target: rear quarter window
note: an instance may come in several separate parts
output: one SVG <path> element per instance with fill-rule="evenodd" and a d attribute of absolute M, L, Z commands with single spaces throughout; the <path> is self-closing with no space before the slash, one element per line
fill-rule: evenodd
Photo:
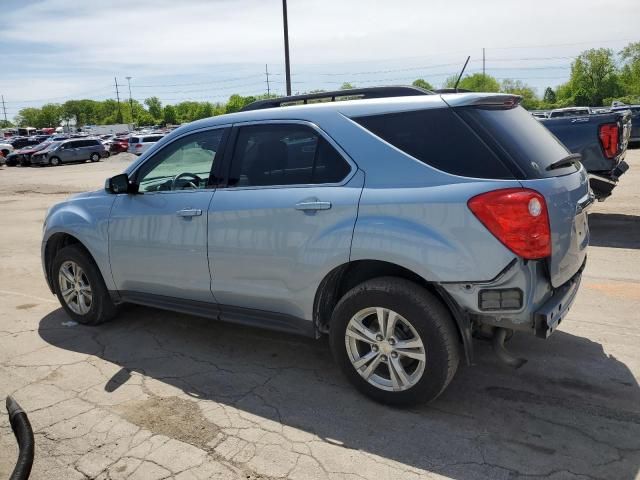
<path fill-rule="evenodd" d="M 456 115 L 451 108 L 442 108 L 403 112 L 353 118 L 353 120 L 378 137 L 418 160 L 437 169 L 451 174 L 468 177 L 498 179 L 513 179 L 514 175 L 498 156 L 493 153 L 464 121 Z"/>
<path fill-rule="evenodd" d="M 492 109 L 473 107 L 463 107 L 455 109 L 461 116 L 503 158 L 505 162 L 511 162 L 521 171 L 525 179 L 553 177 L 572 173 L 576 171 L 576 166 L 572 165 L 562 168 L 547 170 L 550 165 L 566 157 L 570 152 L 543 124 L 534 118 L 522 107 L 507 109 Z"/>

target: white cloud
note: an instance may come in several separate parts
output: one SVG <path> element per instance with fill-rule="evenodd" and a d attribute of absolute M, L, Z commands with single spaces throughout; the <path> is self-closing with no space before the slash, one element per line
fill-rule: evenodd
<path fill-rule="evenodd" d="M 3 10 L 3 29 L 0 33 L 0 44 L 25 45 L 20 52 L 26 56 L 0 78 L 0 90 L 15 98 L 28 99 L 64 96 L 103 87 L 112 82 L 113 74 L 140 77 L 191 75 L 233 70 L 233 64 L 282 64 L 282 13 L 280 0 L 124 0 L 104 1 L 46 0 Z M 489 60 L 500 57 L 519 58 L 530 56 L 573 55 L 583 49 L 598 46 L 621 46 L 629 40 L 637 40 L 637 25 L 640 18 L 640 2 L 633 0 L 606 1 L 602 0 L 459 0 L 455 2 L 439 0 L 322 0 L 288 0 L 292 66 L 294 73 L 329 71 L 356 72 L 366 62 L 388 65 L 392 68 L 463 62 L 466 53 L 479 57 L 481 47 L 487 47 Z M 39 82 L 35 93 L 25 79 Z M 617 43 L 600 44 L 600 40 L 621 40 Z M 572 44 L 565 47 L 545 48 L 541 46 Z M 520 45 L 534 48 L 509 50 Z"/>

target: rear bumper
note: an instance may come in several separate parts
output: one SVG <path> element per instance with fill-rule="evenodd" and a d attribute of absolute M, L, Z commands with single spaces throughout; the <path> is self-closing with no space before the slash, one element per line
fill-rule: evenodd
<path fill-rule="evenodd" d="M 537 337 L 546 339 L 552 334 L 568 312 L 574 301 L 580 285 L 581 281 L 582 272 L 586 263 L 586 261 L 578 272 L 568 281 L 560 287 L 555 289 L 552 295 L 534 314 L 534 332 Z"/>
<path fill-rule="evenodd" d="M 625 161 L 621 161 L 615 169 L 610 172 L 604 173 L 606 172 L 590 173 L 589 176 L 589 183 L 595 195 L 598 200 L 603 200 L 609 196 L 610 196 L 613 190 L 617 184 L 620 177 L 629 169 L 629 165 Z"/>
<path fill-rule="evenodd" d="M 488 282 L 478 283 L 466 282 L 462 284 L 440 284 L 462 311 L 466 312 L 475 328 L 498 327 L 529 333 L 545 339 L 551 334 L 566 315 L 573 302 L 579 288 L 581 276 L 587 259 L 567 282 L 555 288 L 550 283 L 548 269 L 543 261 L 532 261 L 524 262 L 521 258 L 510 264 L 498 277 Z M 505 309 L 489 311 L 480 308 L 479 293 L 486 289 L 517 289 L 521 289 L 523 301 L 521 308 L 511 310 Z"/>

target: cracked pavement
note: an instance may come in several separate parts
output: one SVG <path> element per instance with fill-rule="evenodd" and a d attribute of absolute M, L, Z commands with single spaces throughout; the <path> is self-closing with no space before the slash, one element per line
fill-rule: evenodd
<path fill-rule="evenodd" d="M 590 215 L 592 245 L 580 292 L 571 313 L 548 341 L 517 333 L 507 347 L 530 361 L 517 372 L 499 364 L 486 343 L 476 341 L 476 366 L 462 366 L 447 391 L 435 403 L 403 410 L 379 405 L 358 394 L 340 374 L 329 353 L 327 342 L 236 326 L 139 306 L 128 306 L 115 321 L 96 328 L 71 323 L 45 285 L 39 259 L 42 222 L 47 207 L 73 192 L 102 187 L 105 177 L 120 172 L 132 157 L 124 153 L 100 163 L 46 168 L 0 168 L 0 395 L 12 394 L 28 414 L 35 432 L 36 454 L 32 479 L 299 479 L 304 480 L 409 479 L 633 479 L 640 478 L 640 236 L 640 150 L 630 150 L 627 159 L 632 167 L 610 199 L 595 206 Z M 0 412 L 0 478 L 8 478 L 18 453 L 5 410 Z"/>

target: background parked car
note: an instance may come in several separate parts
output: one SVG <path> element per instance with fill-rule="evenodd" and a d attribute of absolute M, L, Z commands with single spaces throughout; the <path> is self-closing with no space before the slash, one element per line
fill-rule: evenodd
<path fill-rule="evenodd" d="M 62 163 L 73 162 L 77 162 L 89 160 L 97 162 L 108 154 L 99 139 L 71 139 L 58 142 L 54 142 L 46 149 L 31 156 L 31 165 L 49 165 L 56 166 Z"/>
<path fill-rule="evenodd" d="M 12 144 L 8 142 L 0 142 L 0 152 L 1 156 L 5 157 L 14 150 L 14 148 Z"/>
<path fill-rule="evenodd" d="M 619 106 L 611 107 L 611 111 L 618 112 L 628 110 L 631 112 L 631 116 L 632 122 L 631 131 L 629 141 L 630 142 L 636 143 L 640 142 L 640 105 L 625 105 L 623 106 Z"/>
<path fill-rule="evenodd" d="M 109 151 L 112 156 L 119 153 L 127 152 L 129 144 L 129 137 L 117 137 L 112 139 L 109 146 Z"/>
<path fill-rule="evenodd" d="M 163 138 L 164 135 L 160 134 L 151 134 L 147 135 L 139 135 L 131 136 L 129 140 L 128 147 L 128 152 L 136 155 L 140 155 L 158 141 Z"/>
<path fill-rule="evenodd" d="M 25 147 L 39 144 L 42 142 L 38 140 L 34 137 L 18 137 L 14 139 L 12 139 L 10 143 L 12 144 L 14 149 L 20 149 Z"/>
<path fill-rule="evenodd" d="M 13 152 L 7 156 L 6 161 L 6 166 L 16 166 L 19 164 L 23 166 L 28 166 L 31 162 L 31 155 L 39 151 L 41 151 L 47 148 L 52 141 L 46 141 L 34 146 L 24 148 Z"/>

